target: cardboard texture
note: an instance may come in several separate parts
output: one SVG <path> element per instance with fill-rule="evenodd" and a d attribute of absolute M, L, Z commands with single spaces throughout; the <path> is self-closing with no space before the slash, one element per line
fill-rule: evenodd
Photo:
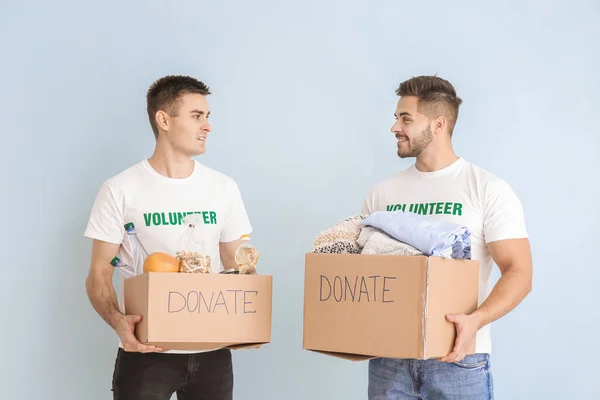
<path fill-rule="evenodd" d="M 125 314 L 142 316 L 142 321 L 136 325 L 136 336 L 140 342 L 161 347 L 166 350 L 210 350 L 226 347 L 234 349 L 255 348 L 271 341 L 272 291 L 272 276 L 260 275 L 244 275 L 169 273 L 152 272 L 125 279 Z"/>
<path fill-rule="evenodd" d="M 436 257 L 339 254 L 319 254 L 307 253 L 305 267 L 304 318 L 304 349 L 310 350 L 355 361 L 378 357 L 427 359 L 447 355 L 453 347 L 456 334 L 454 325 L 445 319 L 446 314 L 472 313 L 478 306 L 479 261 L 445 259 Z M 475 351 L 474 344 L 468 353 L 472 355 Z"/>

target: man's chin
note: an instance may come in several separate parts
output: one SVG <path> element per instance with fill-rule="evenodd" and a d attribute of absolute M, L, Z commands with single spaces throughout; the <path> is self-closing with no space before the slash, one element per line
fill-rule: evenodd
<path fill-rule="evenodd" d="M 194 157 L 202 155 L 206 152 L 206 149 L 204 148 L 200 149 L 194 149 L 194 150 L 190 152 L 190 157 Z"/>

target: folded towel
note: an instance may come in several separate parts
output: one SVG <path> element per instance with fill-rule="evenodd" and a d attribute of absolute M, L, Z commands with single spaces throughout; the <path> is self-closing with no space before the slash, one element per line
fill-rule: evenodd
<path fill-rule="evenodd" d="M 362 249 L 361 254 L 392 255 L 412 256 L 423 255 L 423 253 L 411 245 L 398 241 L 379 229 L 368 226 L 364 226 L 358 239 L 358 244 Z"/>
<path fill-rule="evenodd" d="M 438 256 L 448 258 L 471 259 L 470 231 L 464 226 L 444 221 L 433 217 L 416 214 L 410 212 L 396 211 L 391 212 L 377 211 L 362 221 L 360 225 L 376 227 L 399 241 L 413 246 L 428 256 Z"/>

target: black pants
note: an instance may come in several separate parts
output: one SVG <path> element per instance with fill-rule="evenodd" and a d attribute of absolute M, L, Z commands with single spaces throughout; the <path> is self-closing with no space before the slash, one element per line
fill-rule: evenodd
<path fill-rule="evenodd" d="M 126 352 L 119 347 L 115 364 L 112 387 L 114 400 L 169 400 L 176 391 L 178 400 L 232 400 L 233 382 L 233 374 L 231 352 L 228 348 L 202 353 L 186 354 L 142 353 Z"/>

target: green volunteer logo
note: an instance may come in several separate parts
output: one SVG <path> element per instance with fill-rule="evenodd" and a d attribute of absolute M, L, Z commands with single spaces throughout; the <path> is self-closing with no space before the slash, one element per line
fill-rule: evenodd
<path fill-rule="evenodd" d="M 386 206 L 386 211 L 397 211 L 399 210 L 411 212 L 424 215 L 441 214 L 462 216 L 463 203 L 443 202 L 436 202 L 434 203 L 424 203 L 402 204 L 391 204 Z"/>
<path fill-rule="evenodd" d="M 144 219 L 147 227 L 152 226 L 182 225 L 185 216 L 191 214 L 200 214 L 205 225 L 217 224 L 217 213 L 214 211 L 196 211 L 194 212 L 166 212 L 144 213 Z"/>

